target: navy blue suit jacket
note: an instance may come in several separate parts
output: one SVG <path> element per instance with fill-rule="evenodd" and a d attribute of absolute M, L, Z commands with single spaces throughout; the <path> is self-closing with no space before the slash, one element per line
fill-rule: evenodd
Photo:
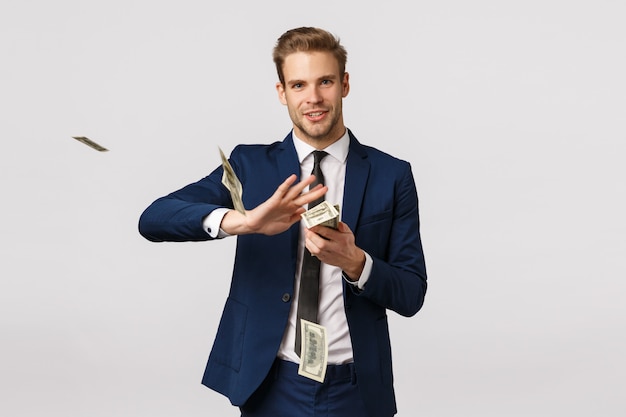
<path fill-rule="evenodd" d="M 419 231 L 418 200 L 410 164 L 361 143 L 351 133 L 341 217 L 354 233 L 356 244 L 374 259 L 371 274 L 363 292 L 344 282 L 344 302 L 353 348 L 358 385 L 365 403 L 373 416 L 386 417 L 396 413 L 390 340 L 388 330 L 387 309 L 411 317 L 422 307 L 426 289 L 426 272 Z M 202 382 L 207 386 L 227 396 L 233 405 L 242 405 L 263 381 L 276 357 L 288 318 L 294 285 L 299 227 L 295 223 L 289 230 L 274 236 L 255 234 L 238 236 L 231 286 Z M 212 239 L 202 228 L 203 218 L 218 207 L 233 207 L 229 192 L 221 183 L 222 171 L 220 166 L 205 178 L 157 200 L 144 211 L 139 222 L 140 234 L 152 241 L 199 241 Z M 291 134 L 284 141 L 266 145 L 239 145 L 232 151 L 230 161 L 243 186 L 243 200 L 245 207 L 251 209 L 264 202 L 289 175 L 301 173 Z"/>

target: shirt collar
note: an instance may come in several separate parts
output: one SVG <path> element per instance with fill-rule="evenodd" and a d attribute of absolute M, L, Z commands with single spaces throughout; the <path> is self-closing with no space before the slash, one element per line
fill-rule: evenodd
<path fill-rule="evenodd" d="M 328 154 L 342 163 L 346 161 L 349 149 L 350 138 L 349 140 L 348 128 L 346 129 L 344 134 L 341 138 L 324 149 Z M 301 162 L 316 149 L 303 141 L 296 136 L 295 132 L 292 131 L 293 140 L 300 164 Z"/>

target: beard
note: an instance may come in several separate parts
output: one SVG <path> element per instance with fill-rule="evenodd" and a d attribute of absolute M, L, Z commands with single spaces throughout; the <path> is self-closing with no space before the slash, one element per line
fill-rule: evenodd
<path fill-rule="evenodd" d="M 295 127 L 300 131 L 302 135 L 306 135 L 306 138 L 301 138 L 316 142 L 320 142 L 333 141 L 339 138 L 344 132 L 344 126 L 340 123 L 341 115 L 341 110 L 337 111 L 334 109 L 329 111 L 326 118 L 321 122 L 313 123 L 307 120 L 301 113 L 294 109 L 289 111 L 290 117 Z"/>

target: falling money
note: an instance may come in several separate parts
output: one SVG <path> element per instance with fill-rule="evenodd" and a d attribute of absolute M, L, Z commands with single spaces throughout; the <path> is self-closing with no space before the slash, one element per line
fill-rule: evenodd
<path fill-rule="evenodd" d="M 223 169 L 222 184 L 229 190 L 234 206 L 234 208 L 245 216 L 246 214 L 242 199 L 242 186 L 240 182 L 228 160 L 225 156 L 222 150 L 218 147 L 222 161 Z"/>
<path fill-rule="evenodd" d="M 302 348 L 301 360 L 299 365 L 298 374 L 316 381 L 323 384 L 327 367 L 328 351 L 328 347 L 325 327 L 305 320 L 301 319 L 301 334 L 302 340 L 301 344 Z"/>
<path fill-rule="evenodd" d="M 108 150 L 108 149 L 102 146 L 97 143 L 86 137 L 72 137 L 75 139 L 80 142 L 81 142 L 90 147 L 98 151 L 103 152 L 109 151 Z"/>

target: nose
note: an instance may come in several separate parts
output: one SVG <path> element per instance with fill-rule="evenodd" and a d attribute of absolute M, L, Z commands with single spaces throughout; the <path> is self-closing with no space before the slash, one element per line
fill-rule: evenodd
<path fill-rule="evenodd" d="M 308 102 L 311 103 L 318 103 L 322 101 L 324 101 L 323 100 L 319 87 L 314 86 L 316 87 L 311 87 L 311 88 L 308 95 Z"/>

